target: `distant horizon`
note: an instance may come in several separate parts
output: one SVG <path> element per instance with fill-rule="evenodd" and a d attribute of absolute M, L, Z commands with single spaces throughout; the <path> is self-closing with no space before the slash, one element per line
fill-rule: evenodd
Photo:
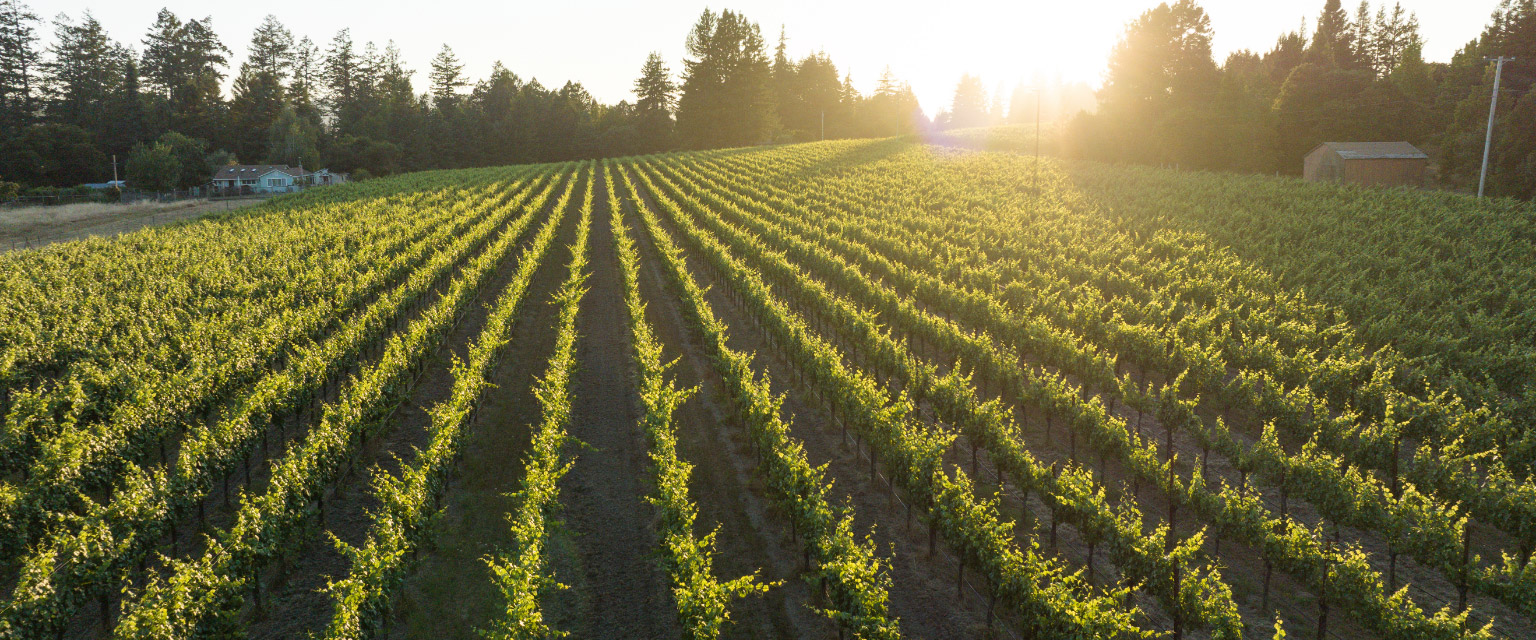
<path fill-rule="evenodd" d="M 990 94 L 1034 82 L 1036 77 L 1099 88 L 1107 57 L 1128 22 L 1159 3 L 1147 0 L 992 7 L 980 2 L 949 3 L 940 11 L 912 2 L 888 3 L 875 13 L 857 7 L 800 1 L 712 3 L 678 2 L 640 6 L 603 0 L 579 11 L 566 5 L 517 7 L 459 0 L 434 3 L 435 14 L 383 14 L 351 1 L 311 5 L 300 11 L 272 11 L 264 5 L 208 5 L 177 0 L 146 5 L 86 6 L 76 1 L 33 0 L 25 3 L 42 21 L 37 28 L 43 48 L 53 44 L 53 19 L 62 12 L 76 21 L 89 9 L 113 40 L 142 53 L 142 42 L 162 5 L 184 20 L 212 16 L 214 30 L 230 51 L 225 92 L 244 59 L 252 31 L 270 12 L 299 39 L 308 35 L 322 51 L 337 31 L 347 27 L 358 46 L 371 41 L 380 48 L 393 39 L 412 71 L 415 91 L 424 92 L 429 62 L 444 43 L 452 47 L 473 82 L 485 78 L 497 60 L 520 77 L 554 88 L 575 80 L 605 105 L 633 99 L 632 85 L 648 52 L 659 51 L 675 76 L 681 75 L 685 34 L 704 8 L 737 10 L 760 25 L 771 56 L 782 24 L 787 30 L 790 57 L 797 59 L 824 50 L 862 93 L 869 94 L 887 64 L 898 78 L 911 84 L 926 116 L 946 109 L 961 74 L 979 75 Z M 1280 34 L 1297 29 L 1304 18 L 1310 31 L 1324 3 L 1320 0 L 1258 5 L 1237 0 L 1199 2 L 1211 19 L 1213 56 L 1220 65 L 1231 51 L 1247 49 L 1261 53 L 1272 47 Z M 1435 0 L 1405 0 L 1404 9 L 1418 14 L 1426 61 L 1447 63 L 1455 52 L 1480 34 L 1500 0 L 1473 0 L 1480 10 L 1459 9 Z M 1041 31 L 1028 25 L 1041 23 L 1072 26 Z M 1357 3 L 1345 2 L 1343 8 L 1353 16 Z M 993 15 L 996 19 L 977 21 L 974 15 Z"/>

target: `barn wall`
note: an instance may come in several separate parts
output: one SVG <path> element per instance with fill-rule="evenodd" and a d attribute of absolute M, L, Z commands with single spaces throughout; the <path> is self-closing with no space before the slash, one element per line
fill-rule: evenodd
<path fill-rule="evenodd" d="M 1344 180 L 1366 185 L 1389 186 L 1422 186 L 1427 160 L 1420 158 L 1398 158 L 1396 159 L 1375 159 L 1353 160 L 1345 162 Z"/>
<path fill-rule="evenodd" d="M 1340 180 L 1344 175 L 1342 168 L 1342 159 L 1335 153 L 1326 147 L 1319 147 L 1305 157 L 1304 164 L 1303 179 L 1311 181 Z"/>

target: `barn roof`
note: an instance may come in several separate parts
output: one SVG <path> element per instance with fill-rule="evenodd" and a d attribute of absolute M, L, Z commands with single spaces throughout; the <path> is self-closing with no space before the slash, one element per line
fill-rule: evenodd
<path fill-rule="evenodd" d="M 1317 147 L 1326 147 L 1345 159 L 1423 159 L 1428 157 L 1425 153 L 1407 142 L 1324 142 Z"/>

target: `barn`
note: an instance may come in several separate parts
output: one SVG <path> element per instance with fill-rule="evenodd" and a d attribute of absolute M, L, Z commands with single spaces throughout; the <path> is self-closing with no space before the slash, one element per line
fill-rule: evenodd
<path fill-rule="evenodd" d="M 1309 181 L 1338 181 L 1377 186 L 1422 186 L 1428 159 L 1426 154 L 1407 142 L 1324 142 L 1308 153 L 1304 160 L 1304 178 Z"/>

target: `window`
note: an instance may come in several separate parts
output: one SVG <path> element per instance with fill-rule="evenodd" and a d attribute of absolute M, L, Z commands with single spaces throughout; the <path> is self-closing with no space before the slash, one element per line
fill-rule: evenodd
<path fill-rule="evenodd" d="M 246 185 L 256 185 L 258 181 L 255 179 L 242 179 L 239 184 Z"/>
<path fill-rule="evenodd" d="M 279 178 L 269 178 L 267 181 L 267 186 L 272 187 L 281 186 L 282 180 Z"/>

